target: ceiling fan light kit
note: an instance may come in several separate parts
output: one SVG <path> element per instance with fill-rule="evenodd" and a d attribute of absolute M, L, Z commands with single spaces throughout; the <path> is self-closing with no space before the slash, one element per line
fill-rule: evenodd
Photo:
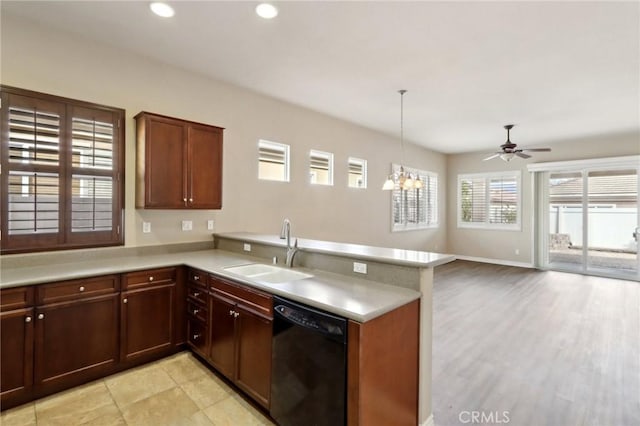
<path fill-rule="evenodd" d="M 394 190 L 398 186 L 401 190 L 418 189 L 423 188 L 423 183 L 417 174 L 415 178 L 408 171 L 406 173 L 402 164 L 400 167 L 399 173 L 395 173 L 390 174 L 382 186 L 382 190 Z M 403 96 L 408 91 L 403 89 L 398 91 L 401 97 L 400 131 L 401 147 L 401 160 L 404 162 L 403 118 Z"/>
<path fill-rule="evenodd" d="M 522 151 L 537 152 L 549 152 L 552 150 L 549 148 L 541 148 L 521 149 L 517 148 L 517 144 L 510 141 L 510 130 L 516 125 L 512 124 L 508 124 L 503 127 L 507 130 L 507 139 L 505 143 L 500 146 L 501 151 L 498 151 L 487 157 L 482 160 L 485 161 L 490 160 L 498 157 L 504 161 L 509 162 L 515 158 L 516 156 L 525 159 L 531 158 L 531 155 L 526 154 Z"/>

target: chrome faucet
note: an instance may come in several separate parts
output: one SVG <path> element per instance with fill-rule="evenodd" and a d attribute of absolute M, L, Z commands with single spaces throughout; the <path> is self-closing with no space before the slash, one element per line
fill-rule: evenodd
<path fill-rule="evenodd" d="M 291 268 L 293 265 L 293 261 L 294 257 L 298 250 L 298 241 L 296 237 L 292 247 L 291 242 L 291 223 L 289 219 L 284 219 L 282 228 L 280 236 L 281 239 L 286 239 L 287 252 L 286 255 L 286 266 Z"/>

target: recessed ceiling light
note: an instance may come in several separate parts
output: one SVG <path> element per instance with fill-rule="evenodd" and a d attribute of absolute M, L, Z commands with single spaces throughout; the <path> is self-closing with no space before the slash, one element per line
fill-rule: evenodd
<path fill-rule="evenodd" d="M 173 8 L 169 5 L 165 3 L 161 2 L 154 2 L 150 4 L 150 8 L 156 15 L 167 18 L 172 17 L 174 16 L 175 12 Z"/>
<path fill-rule="evenodd" d="M 260 3 L 256 8 L 256 13 L 261 17 L 265 19 L 271 19 L 277 16 L 278 15 L 278 11 L 276 7 L 271 4 L 267 3 Z"/>

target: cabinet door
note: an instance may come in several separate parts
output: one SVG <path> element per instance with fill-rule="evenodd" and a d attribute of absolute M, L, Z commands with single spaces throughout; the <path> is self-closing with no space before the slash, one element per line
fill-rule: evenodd
<path fill-rule="evenodd" d="M 222 204 L 221 190 L 222 186 L 222 129 L 207 127 L 193 124 L 188 127 L 188 157 L 189 161 L 188 168 L 189 207 L 194 208 L 220 209 Z"/>
<path fill-rule="evenodd" d="M 3 401 L 26 391 L 31 388 L 33 376 L 33 308 L 27 308 L 0 313 L 0 394 Z"/>
<path fill-rule="evenodd" d="M 37 308 L 35 314 L 35 384 L 43 387 L 76 384 L 83 380 L 91 379 L 103 374 L 118 362 L 118 295 L 114 294 L 68 302 L 47 305 Z"/>
<path fill-rule="evenodd" d="M 173 345 L 174 337 L 173 322 L 175 306 L 175 283 L 123 292 L 121 296 L 122 301 L 121 306 L 122 310 L 121 327 L 121 360 L 126 361 L 135 358 L 156 353 L 160 353 Z"/>
<path fill-rule="evenodd" d="M 224 298 L 213 294 L 210 298 L 210 313 L 211 317 L 210 326 L 210 360 L 212 365 L 220 372 L 230 379 L 234 379 L 235 353 L 235 304 Z"/>
<path fill-rule="evenodd" d="M 235 310 L 240 314 L 236 319 L 237 335 L 237 357 L 236 384 L 267 409 L 269 407 L 271 380 L 271 357 L 272 335 L 272 320 L 245 309 L 240 305 Z"/>
<path fill-rule="evenodd" d="M 146 159 L 145 172 L 145 207 L 152 208 L 186 208 L 187 194 L 185 177 L 186 173 L 186 129 L 183 123 L 171 120 L 153 117 L 146 117 L 145 155 Z"/>

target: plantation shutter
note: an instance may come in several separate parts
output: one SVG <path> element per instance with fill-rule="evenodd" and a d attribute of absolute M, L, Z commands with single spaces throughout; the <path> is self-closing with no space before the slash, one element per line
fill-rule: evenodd
<path fill-rule="evenodd" d="M 465 178 L 461 180 L 460 190 L 461 206 L 460 218 L 463 222 L 474 223 L 476 222 L 485 223 L 487 215 L 486 208 L 486 180 L 483 178 Z"/>
<path fill-rule="evenodd" d="M 1 209 L 7 213 L 1 217 L 3 253 L 11 252 L 121 244 L 122 184 L 120 177 L 122 170 L 123 129 L 118 126 L 125 111 L 13 88 L 2 87 L 2 143 L 1 147 L 2 167 L 0 182 L 2 189 Z"/>
<path fill-rule="evenodd" d="M 414 178 L 419 177 L 423 184 L 422 188 L 402 190 L 398 181 L 392 193 L 392 202 L 393 224 L 395 230 L 416 229 L 432 226 L 438 224 L 437 189 L 438 182 L 437 175 L 433 173 L 405 167 L 405 172 L 411 173 Z M 399 173 L 401 167 L 394 165 L 394 173 Z"/>
<path fill-rule="evenodd" d="M 489 207 L 490 211 L 489 218 L 490 223 L 514 224 L 517 220 L 517 181 L 515 177 L 501 177 L 499 178 L 493 178 L 489 180 Z"/>

